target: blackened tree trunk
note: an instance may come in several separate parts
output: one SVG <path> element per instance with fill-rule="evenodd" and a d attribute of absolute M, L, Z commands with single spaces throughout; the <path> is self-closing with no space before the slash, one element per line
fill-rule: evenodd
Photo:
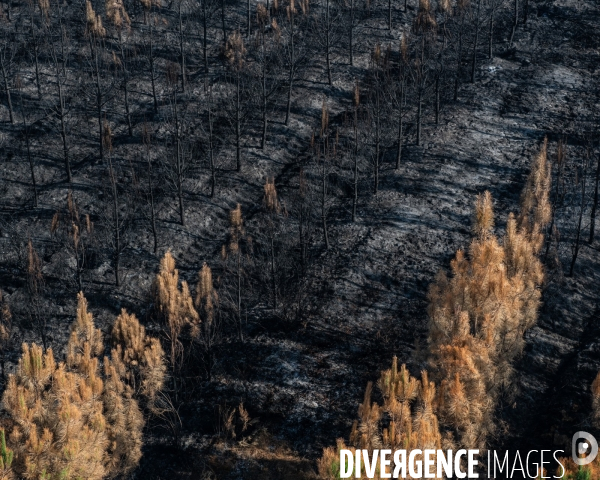
<path fill-rule="evenodd" d="M 128 75 L 127 59 L 125 53 L 124 43 L 121 39 L 121 35 L 119 35 L 120 41 L 121 58 L 122 62 L 123 76 L 123 82 L 124 98 L 126 118 L 129 136 L 132 137 L 133 135 L 133 131 L 131 119 L 130 108 L 129 96 L 128 81 L 129 80 Z"/>
<path fill-rule="evenodd" d="M 374 171 L 374 195 L 378 195 L 380 161 L 381 151 L 380 153 L 381 145 L 381 97 L 381 87 L 379 77 L 379 72 L 377 73 L 376 88 L 376 101 L 375 124 L 375 148 Z"/>
<path fill-rule="evenodd" d="M 289 70 L 287 103 L 286 110 L 285 125 L 288 126 L 289 122 L 291 107 L 292 96 L 293 88 L 293 83 L 295 72 L 295 55 L 294 32 L 294 27 L 295 13 L 292 8 L 290 10 L 289 18 L 290 24 L 290 53 L 289 51 L 290 59 Z"/>
<path fill-rule="evenodd" d="M 519 4 L 519 0 L 514 0 L 514 18 L 512 30 L 509 42 L 509 45 L 512 45 L 514 37 L 518 24 L 519 14 L 518 16 Z"/>
<path fill-rule="evenodd" d="M 242 278 L 241 255 L 241 251 L 238 247 L 236 258 L 237 267 L 236 278 L 237 282 L 236 289 L 236 300 L 238 327 L 238 335 L 239 341 L 243 343 L 244 339 L 243 334 L 242 305 Z"/>
<path fill-rule="evenodd" d="M 349 37 L 349 62 L 350 66 L 354 66 L 354 61 L 353 44 L 354 40 L 353 36 L 354 26 L 354 12 L 355 14 L 354 0 L 350 0 L 350 14 Z"/>
<path fill-rule="evenodd" d="M 274 228 L 274 219 L 272 219 L 271 222 L 270 248 L 271 258 L 271 281 L 273 304 L 273 310 L 277 309 L 278 302 L 277 297 L 277 282 L 276 278 L 275 257 L 275 248 L 274 239 L 275 235 Z"/>
<path fill-rule="evenodd" d="M 247 0 L 247 33 L 248 39 L 251 35 L 251 4 L 250 0 Z"/>
<path fill-rule="evenodd" d="M 34 11 L 32 8 L 30 16 L 30 23 L 31 35 L 33 47 L 34 62 L 35 70 L 35 76 L 38 98 L 41 98 L 41 88 L 39 72 L 39 39 L 37 34 L 36 34 L 33 15 Z"/>
<path fill-rule="evenodd" d="M 235 128 L 236 144 L 236 171 L 241 172 L 241 97 L 240 93 L 241 85 L 240 73 L 238 69 L 236 76 L 236 124 Z"/>
<path fill-rule="evenodd" d="M 63 159 L 68 183 L 72 183 L 72 177 L 70 163 L 65 117 L 66 115 L 65 104 L 62 85 L 61 71 L 62 71 L 55 49 L 54 43 L 51 43 L 51 47 L 52 57 L 55 69 L 55 73 L 58 97 L 59 100 L 58 105 L 58 112 L 60 123 L 60 131 L 63 149 Z M 63 36 L 61 31 L 61 44 L 63 41 Z M 62 58 L 64 64 L 64 55 Z"/>
<path fill-rule="evenodd" d="M 405 86 L 405 79 L 404 74 L 405 72 L 404 67 L 405 69 L 404 63 L 401 67 L 400 89 L 401 88 L 400 94 L 400 98 L 398 112 L 398 131 L 397 144 L 396 167 L 395 167 L 397 171 L 400 167 L 401 160 L 403 141 L 403 122 L 404 112 Z"/>
<path fill-rule="evenodd" d="M 479 37 L 480 23 L 480 18 L 481 0 L 478 0 L 477 9 L 475 31 L 472 59 L 471 79 L 471 83 L 475 83 L 475 79 L 477 60 L 477 50 Z"/>
<path fill-rule="evenodd" d="M 185 216 L 183 198 L 184 163 L 182 147 L 181 142 L 181 138 L 179 114 L 177 106 L 177 95 L 175 91 L 173 94 L 174 100 L 175 128 L 175 139 L 176 153 L 175 151 L 176 159 L 175 170 L 176 183 L 178 202 L 180 222 L 182 226 L 185 226 Z"/>
<path fill-rule="evenodd" d="M 572 248 L 573 252 L 570 268 L 568 276 L 572 277 L 574 272 L 575 263 L 580 249 L 581 237 L 582 224 L 583 216 L 585 205 L 585 201 L 587 173 L 587 159 L 584 163 L 583 173 L 581 179 L 581 193 L 580 208 L 576 232 L 575 242 Z"/>
<path fill-rule="evenodd" d="M 223 44 L 225 47 L 227 40 L 226 22 L 225 17 L 226 17 L 225 12 L 225 0 L 221 0 L 220 5 L 221 3 L 221 24 L 223 40 Z"/>
<path fill-rule="evenodd" d="M 101 84 L 100 73 L 99 56 L 97 50 L 96 38 L 94 34 L 90 34 L 89 38 L 89 42 L 93 65 L 93 74 L 95 82 L 96 92 L 96 102 L 99 142 L 99 152 L 101 161 L 105 160 L 104 159 L 103 124 L 102 114 L 103 98 Z"/>
<path fill-rule="evenodd" d="M 456 74 L 455 78 L 454 91 L 454 101 L 458 100 L 458 93 L 460 81 L 461 72 L 462 56 L 463 38 L 464 26 L 465 13 L 461 11 L 461 21 L 459 29 L 458 41 L 457 60 Z"/>
<path fill-rule="evenodd" d="M 326 64 L 328 83 L 331 87 L 332 83 L 331 64 L 330 60 L 331 40 L 331 34 L 332 26 L 330 20 L 330 0 L 326 0 L 326 29 L 325 42 Z"/>
<path fill-rule="evenodd" d="M 207 37 L 208 33 L 208 27 L 207 23 L 208 21 L 207 0 L 202 0 L 203 18 L 202 17 L 203 35 L 203 60 L 205 71 L 205 80 L 207 81 L 209 71 L 207 50 L 208 51 Z"/>
<path fill-rule="evenodd" d="M 5 44 L 0 55 L 0 68 L 2 72 L 5 94 L 6 95 L 9 112 L 10 123 L 14 125 L 14 115 L 12 102 L 11 97 L 11 90 L 9 84 L 9 80 L 7 68 L 6 51 L 8 47 L 7 44 Z"/>
<path fill-rule="evenodd" d="M 109 179 L 111 186 L 113 205 L 113 224 L 114 246 L 114 262 L 115 284 L 118 288 L 120 285 L 120 256 L 121 252 L 120 233 L 120 224 L 118 204 L 118 193 L 115 174 L 112 163 L 112 156 L 110 151 L 108 155 Z"/>
<path fill-rule="evenodd" d="M 358 105 L 355 105 L 354 112 L 354 144 L 353 148 L 354 164 L 353 194 L 352 215 L 352 221 L 355 222 L 356 220 L 358 197 Z"/>
<path fill-rule="evenodd" d="M 488 58 L 491 59 L 493 58 L 493 41 L 494 29 L 495 13 L 495 9 L 496 5 L 494 0 L 490 14 L 489 26 L 488 49 Z"/>
<path fill-rule="evenodd" d="M 328 235 L 327 220 L 327 167 L 326 162 L 328 154 L 328 146 L 325 142 L 324 151 L 322 166 L 322 184 L 321 207 L 321 216 L 324 239 L 326 249 L 329 250 L 330 244 Z"/>
<path fill-rule="evenodd" d="M 595 234 L 595 229 L 596 213 L 597 209 L 599 192 L 600 170 L 600 156 L 598 156 L 595 178 L 594 195 L 593 200 L 590 217 L 590 233 L 588 241 L 590 244 L 593 243 Z"/>
<path fill-rule="evenodd" d="M 23 126 L 23 130 L 25 135 L 26 149 L 32 184 L 33 196 L 34 194 L 33 204 L 34 208 L 38 206 L 38 196 L 37 185 L 32 154 L 31 150 L 30 139 L 30 135 L 29 126 L 26 120 L 25 115 L 22 92 L 20 92 L 20 103 L 22 120 Z"/>
<path fill-rule="evenodd" d="M 182 92 L 185 93 L 186 89 L 186 66 L 185 47 L 185 43 L 183 27 L 182 12 L 182 0 L 179 1 L 178 16 L 179 44 L 180 56 L 181 79 L 182 85 Z"/>
<path fill-rule="evenodd" d="M 216 170 L 214 156 L 213 122 L 212 109 L 212 88 L 210 86 L 208 96 L 208 115 L 209 137 L 209 157 L 211 173 L 211 189 L 210 198 L 214 197 L 216 185 Z"/>
<path fill-rule="evenodd" d="M 564 161 L 564 143 L 560 139 L 558 147 L 556 166 L 557 171 L 556 174 L 554 188 L 554 194 L 551 203 L 551 221 L 548 230 L 549 234 L 546 239 L 546 250 L 544 256 L 544 260 L 547 260 L 554 230 L 554 226 L 556 217 L 556 210 L 559 204 L 560 197 L 560 188 L 562 180 Z"/>
<path fill-rule="evenodd" d="M 263 123 L 261 142 L 261 149 L 265 149 L 266 145 L 267 129 L 268 125 L 267 110 L 267 85 L 266 81 L 267 73 L 266 69 L 267 67 L 267 62 L 265 42 L 265 35 L 264 28 L 263 26 L 262 37 L 262 63 L 261 76 L 262 104 L 262 125 Z"/>
<path fill-rule="evenodd" d="M 158 111 L 158 101 L 156 91 L 156 86 L 155 63 L 153 47 L 153 19 L 151 19 L 150 24 L 149 47 L 149 53 L 150 73 L 152 94 L 153 100 L 153 104 L 155 112 Z"/>
<path fill-rule="evenodd" d="M 439 125 L 440 103 L 440 80 L 441 72 L 440 72 L 436 75 L 435 86 L 435 125 Z"/>
<path fill-rule="evenodd" d="M 156 223 L 156 216 L 154 192 L 154 185 L 153 168 L 151 154 L 151 141 L 149 133 L 150 132 L 144 131 L 144 141 L 146 148 L 146 152 L 148 183 L 148 198 L 150 209 L 150 225 L 153 238 L 153 253 L 156 254 L 158 247 L 158 235 Z"/>

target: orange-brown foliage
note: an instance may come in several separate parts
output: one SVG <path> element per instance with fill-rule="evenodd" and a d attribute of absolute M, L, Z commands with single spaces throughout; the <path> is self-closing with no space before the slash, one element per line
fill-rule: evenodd
<path fill-rule="evenodd" d="M 104 367 L 102 372 L 99 357 L 104 350 L 101 332 L 95 326 L 84 296 L 79 293 L 76 319 L 72 326 L 65 362 L 56 363 L 52 349 L 45 351 L 35 344 L 23 344 L 23 353 L 15 373 L 10 376 L 2 399 L 3 407 L 15 424 L 9 443 L 15 454 L 11 469 L 17 477 L 26 479 L 55 478 L 74 480 L 83 478 L 92 480 L 127 474 L 138 464 L 141 456 L 143 416 L 134 395 L 134 389 L 123 380 L 130 376 L 127 366 L 123 367 L 122 359 L 117 356 L 104 358 Z M 153 339 L 145 343 L 154 344 Z"/>
<path fill-rule="evenodd" d="M 430 327 L 429 340 L 430 362 L 434 377 L 440 384 L 440 417 L 444 426 L 451 429 L 461 445 L 471 448 L 484 448 L 487 435 L 493 428 L 492 412 L 499 389 L 510 385 L 513 359 L 523 350 L 523 333 L 535 323 L 541 299 L 540 287 L 544 277 L 542 265 L 537 256 L 543 242 L 543 230 L 550 220 L 548 197 L 550 169 L 546 157 L 546 142 L 535 159 L 522 196 L 521 209 L 517 220 L 510 214 L 502 243 L 493 233 L 494 219 L 491 196 L 488 191 L 476 198 L 474 230 L 476 234 L 467 254 L 460 249 L 451 263 L 451 276 L 440 273 L 429 291 L 429 307 Z"/>

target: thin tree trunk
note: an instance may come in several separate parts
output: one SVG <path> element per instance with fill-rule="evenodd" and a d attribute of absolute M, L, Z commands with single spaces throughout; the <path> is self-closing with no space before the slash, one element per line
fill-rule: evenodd
<path fill-rule="evenodd" d="M 354 0 L 351 0 L 350 9 L 351 7 L 350 15 L 349 38 L 349 60 L 350 66 L 353 66 L 354 62 L 353 45 L 353 40 L 354 18 Z"/>
<path fill-rule="evenodd" d="M 241 253 L 238 248 L 237 259 L 237 309 L 238 325 L 239 331 L 238 331 L 240 343 L 244 341 L 243 334 L 242 311 L 242 286 L 241 257 Z"/>
<path fill-rule="evenodd" d="M 573 254 L 569 272 L 569 278 L 573 276 L 576 260 L 580 249 L 580 239 L 581 235 L 582 223 L 583 216 L 585 203 L 586 179 L 587 173 L 587 160 L 586 162 L 581 181 L 582 182 L 580 210 L 579 215 L 575 243 L 573 247 Z"/>
<path fill-rule="evenodd" d="M 207 34 L 208 30 L 207 21 L 207 0 L 203 0 L 202 4 L 203 6 L 203 60 L 205 68 L 205 76 L 207 79 L 209 71 L 207 52 Z"/>
<path fill-rule="evenodd" d="M 251 35 L 251 7 L 250 0 L 247 0 L 247 33 L 248 39 Z"/>
<path fill-rule="evenodd" d="M 276 285 L 275 264 L 275 260 L 274 237 L 274 233 L 272 229 L 271 234 L 270 242 L 271 252 L 271 267 L 272 287 L 273 305 L 273 309 L 276 310 L 277 308 L 277 292 Z M 273 223 L 270 228 L 273 229 Z"/>
<path fill-rule="evenodd" d="M 261 142 L 261 149 L 265 149 L 266 145 L 267 129 L 267 100 L 266 77 L 266 68 L 267 60 L 265 52 L 265 33 L 263 28 L 262 41 L 263 58 L 262 61 L 262 116 L 263 116 L 262 120 L 263 126 Z"/>
<path fill-rule="evenodd" d="M 182 0 L 180 0 L 179 5 L 178 15 L 179 27 L 179 42 L 181 70 L 182 84 L 182 92 L 185 93 L 186 87 L 186 72 L 185 57 L 184 38 L 182 20 Z"/>
<path fill-rule="evenodd" d="M 471 78 L 471 83 L 475 83 L 475 78 L 477 59 L 477 49 L 479 36 L 480 22 L 480 18 L 481 0 L 478 0 L 477 8 L 477 12 L 475 33 L 473 49 L 472 61 Z"/>
<path fill-rule="evenodd" d="M 126 120 L 128 128 L 128 133 L 130 137 L 133 136 L 132 124 L 131 120 L 129 99 L 128 82 L 128 74 L 124 47 L 122 41 L 120 41 L 121 54 L 123 65 L 123 81 L 124 95 L 126 116 Z"/>
<path fill-rule="evenodd" d="M 223 44 L 225 47 L 227 40 L 226 22 L 225 19 L 225 0 L 221 0 L 221 24 L 223 36 Z"/>
<path fill-rule="evenodd" d="M 441 72 L 436 76 L 435 93 L 435 121 L 436 125 L 439 125 L 440 103 L 440 78 Z"/>
<path fill-rule="evenodd" d="M 79 291 L 83 291 L 82 277 L 83 271 L 83 267 L 85 260 L 83 246 L 81 249 L 81 254 L 80 252 L 79 243 L 76 243 L 75 246 L 76 271 L 76 277 Z"/>
<path fill-rule="evenodd" d="M 39 70 L 39 46 L 37 42 L 37 38 L 34 41 L 34 49 L 35 69 L 36 87 L 38 95 L 38 98 L 41 98 L 41 88 Z"/>
<path fill-rule="evenodd" d="M 514 0 L 514 19 L 513 26 L 509 42 L 509 46 L 513 44 L 514 36 L 516 32 L 516 29 L 518 25 L 518 0 Z"/>
<path fill-rule="evenodd" d="M 399 107 L 399 111 L 398 134 L 397 143 L 396 170 L 400 168 L 402 149 L 403 141 L 403 112 L 405 92 L 404 65 L 402 67 L 401 82 L 401 89 Z"/>
<path fill-rule="evenodd" d="M 375 143 L 376 150 L 375 148 L 374 177 L 374 195 L 377 195 L 378 191 L 379 183 L 379 172 L 381 131 L 380 128 L 380 120 L 381 116 L 380 107 L 380 93 L 379 74 L 377 74 L 376 89 L 376 108 Z"/>
<path fill-rule="evenodd" d="M 424 86 L 425 80 L 423 68 L 424 69 L 425 40 L 425 34 L 421 34 L 421 61 L 419 66 L 418 75 L 418 86 L 417 119 L 417 126 L 416 145 L 420 146 L 421 142 L 422 120 L 422 109 Z"/>
<path fill-rule="evenodd" d="M 39 49 L 38 38 L 35 34 L 35 31 L 33 17 L 33 11 L 30 18 L 31 30 L 31 37 L 32 35 L 34 54 L 35 69 L 36 89 L 37 87 L 38 98 L 41 98 L 41 87 L 39 75 Z"/>
<path fill-rule="evenodd" d="M 457 101 L 458 97 L 458 92 L 460 79 L 462 58 L 463 34 L 463 30 L 465 14 L 464 15 L 464 11 L 461 15 L 461 24 L 459 30 L 458 46 L 457 57 L 457 68 L 455 80 L 454 91 L 454 101 Z"/>
<path fill-rule="evenodd" d="M 90 35 L 90 49 L 95 65 L 94 73 L 96 84 L 96 99 L 97 115 L 99 134 L 99 149 L 101 162 L 104 160 L 103 129 L 102 118 L 102 94 L 100 80 L 100 72 L 98 60 L 98 54 L 96 50 L 95 39 L 94 35 Z"/>
<path fill-rule="evenodd" d="M 388 0 L 388 30 L 391 30 L 392 28 L 392 0 Z"/>
<path fill-rule="evenodd" d="M 544 261 L 546 261 L 548 256 L 551 242 L 551 236 L 553 233 L 556 215 L 556 208 L 558 203 L 559 197 L 559 187 L 561 182 L 562 172 L 562 166 L 560 162 L 557 162 L 558 167 L 554 192 L 554 197 L 551 202 L 551 221 L 548 230 L 551 234 L 547 236 L 546 249 L 544 256 Z"/>
<path fill-rule="evenodd" d="M 10 123 L 14 125 L 14 115 L 11 97 L 10 89 L 9 85 L 8 76 L 5 65 L 4 59 L 3 57 L 0 66 L 2 71 L 5 90 L 9 112 Z"/>
<path fill-rule="evenodd" d="M 151 223 L 151 229 L 153 236 L 153 253 L 156 254 L 158 247 L 158 243 L 156 222 L 155 205 L 154 198 L 153 179 L 152 164 L 149 145 L 147 147 L 148 177 L 148 191 L 150 203 Z"/>
<path fill-rule="evenodd" d="M 590 217 L 590 233 L 588 242 L 591 244 L 593 243 L 595 234 L 595 229 L 596 213 L 597 209 L 599 192 L 600 170 L 600 155 L 597 161 L 597 165 L 595 177 L 595 182 L 594 195 Z"/>
<path fill-rule="evenodd" d="M 301 268 L 301 273 L 302 277 L 305 273 L 306 259 L 306 244 L 304 236 L 305 215 L 304 206 L 304 196 L 301 192 L 300 196 L 299 221 L 298 220 L 299 230 L 299 237 Z"/>
<path fill-rule="evenodd" d="M 328 85 L 332 85 L 331 65 L 330 60 L 330 37 L 331 33 L 330 16 L 330 4 L 329 0 L 327 0 L 326 3 L 326 39 L 325 37 L 326 43 L 326 65 L 328 81 Z"/>
<path fill-rule="evenodd" d="M 491 15 L 490 14 L 489 33 L 489 37 L 488 54 L 488 58 L 491 59 L 493 58 L 493 42 L 494 24 L 495 8 L 492 8 Z"/>
<path fill-rule="evenodd" d="M 177 157 L 178 165 L 177 180 L 178 198 L 179 210 L 180 222 L 182 226 L 185 226 L 185 218 L 183 200 L 183 189 L 182 182 L 183 184 L 182 165 L 182 156 L 180 140 L 178 138 L 177 145 Z"/>
<path fill-rule="evenodd" d="M 358 198 L 358 130 L 357 126 L 358 116 L 357 112 L 358 110 L 358 106 L 355 106 L 354 113 L 354 148 L 353 152 L 354 156 L 354 170 L 353 193 L 352 218 L 353 223 L 356 221 L 357 208 Z"/>
<path fill-rule="evenodd" d="M 240 87 L 240 73 L 238 70 L 237 74 L 236 97 L 236 171 L 241 171 L 241 110 Z"/>
<path fill-rule="evenodd" d="M 114 172 L 112 164 L 112 156 L 109 152 L 108 158 L 109 170 L 109 176 L 111 184 L 113 200 L 113 210 L 114 232 L 114 237 L 115 247 L 114 258 L 115 280 L 116 287 L 120 287 L 120 277 L 119 273 L 120 265 L 120 227 L 119 222 L 118 199 L 118 194 Z"/>
<path fill-rule="evenodd" d="M 146 156 L 148 167 L 148 196 L 150 203 L 150 214 L 151 230 L 153 237 L 153 253 L 156 254 L 158 247 L 158 243 L 156 221 L 155 206 L 153 182 L 153 173 L 151 156 L 150 152 L 151 150 L 150 143 L 151 139 L 149 135 L 145 135 L 143 140 L 146 146 Z"/>
<path fill-rule="evenodd" d="M 70 165 L 69 152 L 67 138 L 65 119 L 65 108 L 60 75 L 61 71 L 53 42 L 51 45 L 54 64 L 55 64 L 57 89 L 59 100 L 60 133 L 63 146 L 63 156 L 68 183 L 72 183 L 72 177 Z"/>
<path fill-rule="evenodd" d="M 291 107 L 293 84 L 294 73 L 295 65 L 295 57 L 294 34 L 294 13 L 290 11 L 290 62 L 289 79 L 289 83 L 286 112 L 285 125 L 288 126 L 289 122 Z"/>
<path fill-rule="evenodd" d="M 325 41 L 327 46 L 326 49 L 327 73 L 327 83 L 332 86 L 331 75 L 331 51 L 330 53 L 331 47 L 331 26 L 329 22 L 329 0 L 327 0 L 327 35 Z"/>
<path fill-rule="evenodd" d="M 38 207 L 38 198 L 37 185 L 32 155 L 31 153 L 30 142 L 29 127 L 27 124 L 25 117 L 23 102 L 22 91 L 20 94 L 20 99 L 21 113 L 24 133 L 25 133 L 26 146 L 28 162 L 30 169 L 31 178 L 34 197 L 33 207 Z"/>
<path fill-rule="evenodd" d="M 326 158 L 328 153 L 327 151 L 327 147 L 325 147 L 325 151 L 323 157 L 322 180 L 322 198 L 321 207 L 322 225 L 325 245 L 327 250 L 329 250 L 330 246 L 328 235 L 327 224 L 326 199 L 327 192 L 326 177 Z"/>
<path fill-rule="evenodd" d="M 212 87 L 210 87 L 208 98 L 208 110 L 209 132 L 209 156 L 211 172 L 211 191 L 210 198 L 214 197 L 216 185 L 216 171 L 214 158 L 213 137 L 212 103 Z"/>
<path fill-rule="evenodd" d="M 150 66 L 151 84 L 153 100 L 153 104 L 155 112 L 158 111 L 158 103 L 156 91 L 155 78 L 155 68 L 153 50 L 153 36 L 152 25 L 153 21 L 151 18 L 150 25 L 150 49 L 149 56 Z"/>
<path fill-rule="evenodd" d="M 185 220 L 183 200 L 183 157 L 181 145 L 180 130 L 180 124 L 178 115 L 177 100 L 176 92 L 174 92 L 175 125 L 176 129 L 176 181 L 179 210 L 180 222 L 182 226 L 185 226 Z"/>

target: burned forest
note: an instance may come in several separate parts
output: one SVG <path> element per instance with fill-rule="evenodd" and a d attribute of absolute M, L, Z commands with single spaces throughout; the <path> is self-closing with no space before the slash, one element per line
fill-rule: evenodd
<path fill-rule="evenodd" d="M 529 478 L 600 479 L 600 458 L 583 466 L 571 452 L 571 436 L 583 432 L 600 439 L 600 230 L 596 228 L 600 178 L 600 6 L 597 0 L 0 0 L 0 480 L 148 479 L 251 480 L 336 480 L 342 478 L 389 478 L 384 465 L 357 467 L 360 457 L 398 449 L 439 452 L 478 449 L 480 478 Z M 565 452 L 507 477 L 485 462 L 486 452 L 545 452 Z M 430 478 L 451 478 L 439 469 Z M 403 470 L 406 479 L 422 475 Z"/>

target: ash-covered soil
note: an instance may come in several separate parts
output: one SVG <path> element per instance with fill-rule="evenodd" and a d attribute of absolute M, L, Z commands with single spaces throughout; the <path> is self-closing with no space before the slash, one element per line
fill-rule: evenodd
<path fill-rule="evenodd" d="M 184 430 L 180 449 L 171 448 L 156 421 L 148 429 L 144 455 L 135 478 L 155 479 L 164 478 L 308 478 L 323 448 L 348 435 L 367 381 L 374 380 L 395 354 L 415 372 L 425 366 L 423 354 L 427 332 L 427 289 L 438 271 L 446 268 L 457 249 L 468 248 L 474 195 L 488 189 L 494 197 L 500 234 L 509 211 L 515 211 L 532 156 L 547 135 L 552 156 L 558 139 L 565 135 L 574 149 L 583 144 L 582 126 L 597 114 L 600 41 L 595 32 L 600 26 L 600 7 L 592 0 L 530 1 L 529 23 L 516 29 L 514 46 L 508 46 L 508 30 L 493 59 L 480 62 L 475 83 L 462 85 L 458 101 L 445 104 L 437 126 L 427 114 L 421 148 L 409 141 L 399 171 L 394 170 L 393 151 L 385 156 L 378 196 L 360 195 L 357 222 L 350 222 L 351 201 L 338 202 L 329 214 L 331 249 L 316 252 L 304 277 L 296 286 L 304 303 L 301 318 L 293 321 L 270 312 L 266 302 L 252 314 L 244 344 L 233 339 L 219 345 L 212 380 L 198 380 L 196 391 L 180 412 Z M 505 397 L 498 409 L 499 429 L 490 446 L 501 448 L 566 448 L 575 429 L 591 429 L 589 387 L 600 366 L 598 295 L 600 243 L 582 245 L 573 278 L 551 269 L 543 296 L 544 305 L 537 325 L 527 335 L 527 346 L 515 369 L 516 392 Z M 327 95 L 332 119 L 350 106 L 350 90 L 355 77 L 368 62 L 365 46 L 354 68 L 336 64 L 332 88 L 322 82 L 322 71 L 309 72 L 301 82 L 289 127 L 274 122 L 268 151 L 245 147 L 247 162 L 241 173 L 223 174 L 214 199 L 206 197 L 208 177 L 205 171 L 186 187 L 186 227 L 174 223 L 175 209 L 159 211 L 160 253 L 171 249 L 183 277 L 193 282 L 203 261 L 217 263 L 221 245 L 227 241 L 228 211 L 240 201 L 249 226 L 261 202 L 264 177 L 272 175 L 283 196 L 291 186 L 319 118 L 323 93 Z M 49 226 L 53 213 L 64 205 L 65 187 L 49 162 L 41 167 L 39 208 L 22 212 L 19 200 L 26 195 L 27 166 L 11 158 L 11 128 L 3 126 L 5 156 L 0 168 L 3 181 L 3 255 L 14 258 L 14 232 L 22 239 L 32 238 L 41 250 L 50 294 L 47 309 L 51 343 L 59 351 L 75 312 L 75 287 L 61 280 L 65 252 L 53 249 Z M 135 231 L 135 242 L 123 255 L 123 286 L 114 288 L 109 261 L 94 266 L 84 289 L 93 313 L 105 332 L 121 307 L 137 313 L 153 332 L 160 328 L 150 320 L 150 289 L 161 255 L 152 255 L 152 240 L 146 229 Z M 100 167 L 80 161 L 73 186 L 81 212 L 102 215 L 98 191 L 88 188 Z M 27 308 L 23 273 L 9 266 L 0 267 L 0 283 L 18 317 Z M 253 421 L 248 431 L 231 440 L 219 436 L 222 412 L 243 402 Z M 572 241 L 568 227 L 576 210 L 564 209 L 565 234 L 558 252 L 564 268 L 568 272 Z M 386 31 L 375 18 L 361 26 L 382 42 L 397 43 L 401 29 Z M 15 342 L 40 340 L 30 328 L 19 328 Z M 416 127 L 409 122 L 407 128 L 410 140 Z M 18 348 L 11 354 L 12 363 L 17 360 Z"/>

